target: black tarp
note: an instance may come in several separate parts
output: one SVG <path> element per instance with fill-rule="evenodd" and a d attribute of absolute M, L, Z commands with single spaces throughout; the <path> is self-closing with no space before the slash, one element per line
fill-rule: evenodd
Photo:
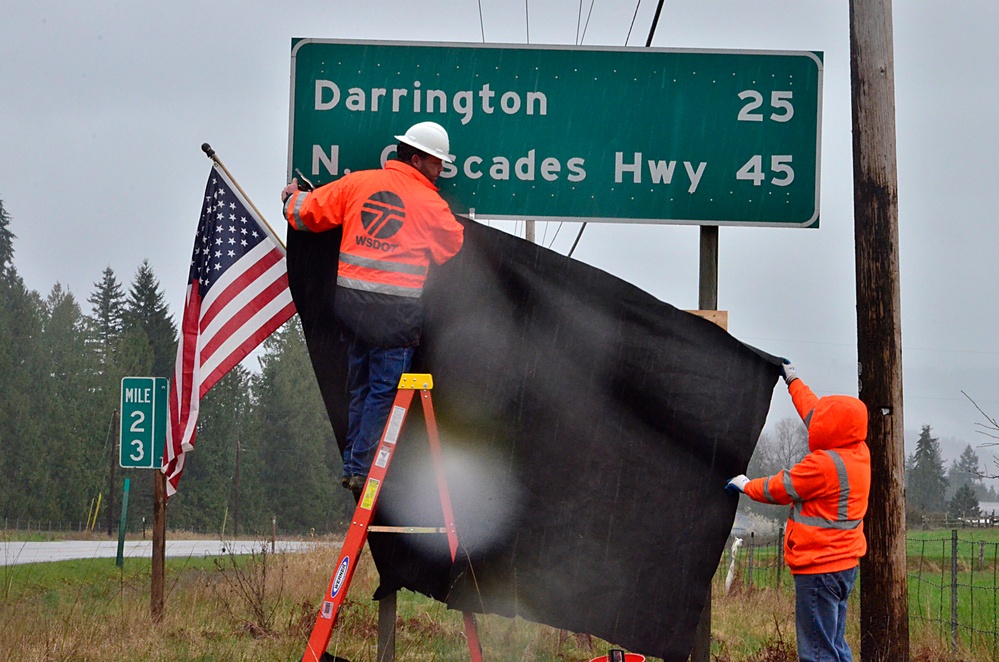
<path fill-rule="evenodd" d="M 763 426 L 779 371 L 779 360 L 745 345 L 714 324 L 669 305 L 607 273 L 466 218 L 464 248 L 453 260 L 432 271 L 426 285 L 424 338 L 414 357 L 413 372 L 430 372 L 434 378 L 433 396 L 461 548 L 453 565 L 443 535 L 372 534 L 368 541 L 382 580 L 376 597 L 403 587 L 427 594 L 457 609 L 521 617 L 578 633 L 589 633 L 630 650 L 670 661 L 685 661 L 738 505 L 722 488 L 728 477 L 744 472 Z M 319 384 L 338 440 L 346 438 L 345 355 L 331 310 L 340 232 L 315 235 L 288 230 L 289 278 Z M 400 525 L 439 526 L 442 521 L 436 485 L 429 463 L 424 424 L 416 400 L 380 497 L 377 522 Z"/>

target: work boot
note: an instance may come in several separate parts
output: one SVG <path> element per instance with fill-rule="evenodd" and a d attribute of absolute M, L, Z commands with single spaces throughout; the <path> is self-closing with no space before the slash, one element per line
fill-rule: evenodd
<path fill-rule="evenodd" d="M 349 489 L 350 477 L 351 476 L 344 476 L 341 480 L 341 486 L 344 488 Z"/>
<path fill-rule="evenodd" d="M 355 496 L 359 497 L 364 487 L 367 477 L 360 475 L 352 475 L 348 482 L 348 488 L 353 492 Z"/>

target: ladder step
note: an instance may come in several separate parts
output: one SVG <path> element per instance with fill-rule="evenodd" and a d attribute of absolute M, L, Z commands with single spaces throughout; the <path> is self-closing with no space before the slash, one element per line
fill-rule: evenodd
<path fill-rule="evenodd" d="M 428 527 L 406 526 L 371 525 L 366 528 L 369 532 L 392 533 L 423 534 L 438 534 L 447 533 L 447 529 L 443 527 Z"/>

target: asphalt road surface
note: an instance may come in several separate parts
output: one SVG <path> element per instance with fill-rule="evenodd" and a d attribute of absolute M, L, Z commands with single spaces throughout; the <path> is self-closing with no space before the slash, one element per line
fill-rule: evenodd
<path fill-rule="evenodd" d="M 118 541 L 61 541 L 57 542 L 0 542 L 0 566 L 91 558 L 117 558 Z M 165 545 L 165 557 L 203 557 L 227 555 L 231 552 L 235 554 L 248 554 L 261 551 L 262 547 L 266 546 L 267 551 L 271 551 L 270 541 L 168 540 Z M 152 541 L 124 541 L 123 558 L 152 558 Z M 274 551 L 299 551 L 317 543 L 312 542 L 276 541 Z"/>

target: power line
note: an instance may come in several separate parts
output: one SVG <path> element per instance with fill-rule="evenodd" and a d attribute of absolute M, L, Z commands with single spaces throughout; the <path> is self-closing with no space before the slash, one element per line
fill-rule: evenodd
<path fill-rule="evenodd" d="M 529 15 L 529 5 L 528 7 L 529 0 L 525 0 L 525 19 L 527 40 L 527 44 L 530 44 Z"/>
<path fill-rule="evenodd" d="M 481 0 L 478 0 L 479 17 L 480 21 L 480 27 L 482 42 L 485 43 L 484 26 Z"/>
<path fill-rule="evenodd" d="M 664 2 L 664 0 L 659 0 L 646 43 L 647 48 L 651 46 L 658 24 Z M 588 223 L 583 222 L 571 249 L 567 255 L 571 257 Z M 635 14 L 637 17 L 638 6 L 636 6 Z M 629 29 L 628 38 L 630 38 L 631 29 Z M 591 3 L 590 10 L 592 12 L 593 3 Z M 627 37 L 624 45 L 627 45 Z M 587 21 L 587 26 L 589 21 L 589 15 Z M 641 0 L 638 1 L 640 6 Z M 585 27 L 584 29 L 584 37 L 585 35 Z"/>
<path fill-rule="evenodd" d="M 586 30 L 587 32 L 589 22 L 592 15 L 592 11 L 595 4 L 595 0 L 591 0 L 591 3 L 587 14 L 587 18 L 585 23 L 583 29 L 582 35 L 578 37 L 576 45 L 581 45 L 585 38 Z"/>
<path fill-rule="evenodd" d="M 637 14 L 641 4 L 641 0 L 638 0 L 633 16 L 629 29 L 628 33 L 625 40 L 625 46 L 627 46 L 637 17 Z"/>

